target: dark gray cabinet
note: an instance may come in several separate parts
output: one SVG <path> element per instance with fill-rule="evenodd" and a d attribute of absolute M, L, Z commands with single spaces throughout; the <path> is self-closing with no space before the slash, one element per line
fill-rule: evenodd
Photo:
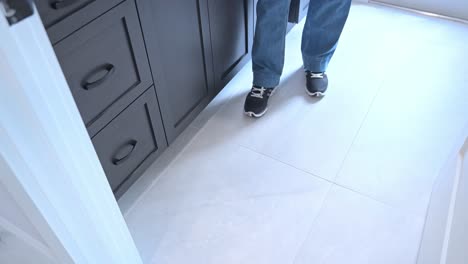
<path fill-rule="evenodd" d="M 112 189 L 117 197 L 123 194 L 142 173 L 189 124 L 210 101 L 234 76 L 250 58 L 253 39 L 256 0 L 79 0 L 34 0 L 54 48 L 58 59 Z"/>
<path fill-rule="evenodd" d="M 117 197 L 124 193 L 129 187 L 167 146 L 167 142 L 151 71 L 136 5 L 135 0 L 94 0 L 90 1 L 78 0 L 36 0 L 36 4 L 72 93 L 112 189 Z"/>
<path fill-rule="evenodd" d="M 292 28 L 294 24 L 299 23 L 299 21 L 303 19 L 307 14 L 310 0 L 291 0 L 288 21 L 293 24 L 288 24 L 288 31 Z"/>
<path fill-rule="evenodd" d="M 132 1 L 127 1 L 108 12 L 55 45 L 54 48 L 76 103 L 86 126 L 92 130 L 92 134 L 116 115 L 115 111 L 119 112 L 144 91 L 153 84 L 142 35 L 135 5 Z M 114 111 L 114 114 L 106 115 L 106 111 Z M 119 101 L 120 98 L 125 98 L 123 102 Z"/>
<path fill-rule="evenodd" d="M 213 82 L 212 56 L 207 5 L 206 0 L 170 0 L 138 0 L 137 2 L 151 66 L 158 96 L 167 139 L 170 144 L 189 124 L 208 103 L 214 95 Z"/>
<path fill-rule="evenodd" d="M 112 189 L 118 197 L 124 192 L 164 149 L 166 145 L 164 133 L 162 129 L 162 123 L 154 89 L 152 86 L 138 98 L 92 138 L 94 146 Z"/>
<path fill-rule="evenodd" d="M 221 90 L 244 65 L 250 58 L 252 44 L 253 40 L 254 24 L 254 0 L 239 0 L 235 1 L 229 0 L 208 0 L 209 14 L 211 37 L 213 60 L 213 65 L 216 91 Z"/>

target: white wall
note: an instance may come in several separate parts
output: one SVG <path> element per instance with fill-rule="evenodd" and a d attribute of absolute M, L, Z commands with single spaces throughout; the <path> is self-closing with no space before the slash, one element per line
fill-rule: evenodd
<path fill-rule="evenodd" d="M 447 16 L 460 19 L 468 20 L 468 0 L 374 0 L 376 1 L 408 8 L 424 11 Z"/>

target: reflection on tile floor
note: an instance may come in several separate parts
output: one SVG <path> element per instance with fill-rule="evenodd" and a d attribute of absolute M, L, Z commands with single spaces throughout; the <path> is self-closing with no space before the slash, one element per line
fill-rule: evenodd
<path fill-rule="evenodd" d="M 302 24 L 295 27 L 288 36 L 285 71 L 280 88 L 272 99 L 268 114 L 257 121 L 242 115 L 243 100 L 252 80 L 251 65 L 247 65 L 168 150 L 119 201 L 128 225 L 145 263 L 269 263 L 370 263 L 415 263 L 426 208 L 435 176 L 446 158 L 454 140 L 468 121 L 468 54 L 465 50 L 468 42 L 468 25 L 422 16 L 386 7 L 355 4 L 352 10 L 337 51 L 329 69 L 330 89 L 326 97 L 320 100 L 307 97 L 304 90 L 300 45 Z"/>

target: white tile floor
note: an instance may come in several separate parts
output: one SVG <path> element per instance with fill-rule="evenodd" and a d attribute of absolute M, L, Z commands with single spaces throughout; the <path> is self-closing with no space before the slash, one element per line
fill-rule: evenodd
<path fill-rule="evenodd" d="M 119 202 L 145 263 L 231 263 L 278 264 L 291 263 L 402 264 L 415 262 L 428 201 L 435 176 L 446 158 L 456 136 L 468 122 L 468 25 L 418 15 L 390 8 L 368 5 L 354 5 L 338 49 L 329 69 L 330 82 L 329 93 L 321 100 L 309 98 L 305 94 L 300 51 L 301 23 L 288 35 L 286 64 L 280 89 L 271 100 L 271 109 L 265 117 L 255 121 L 242 115 L 243 100 L 252 80 L 251 65 L 247 65 L 176 142 L 142 177 Z"/>

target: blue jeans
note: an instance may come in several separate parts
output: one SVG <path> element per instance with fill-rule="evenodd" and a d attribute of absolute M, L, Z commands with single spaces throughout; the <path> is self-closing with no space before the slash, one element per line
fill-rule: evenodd
<path fill-rule="evenodd" d="M 291 0 L 259 0 L 257 4 L 257 21 L 252 53 L 253 70 L 254 76 L 253 84 L 257 86 L 266 87 L 276 87 L 279 83 L 284 64 L 285 43 L 285 39 L 288 21 L 289 8 Z M 304 69 L 307 71 L 318 72 L 325 72 L 329 62 L 336 48 L 340 36 L 348 16 L 351 0 L 310 0 L 310 3 L 302 37 L 302 53 Z"/>

